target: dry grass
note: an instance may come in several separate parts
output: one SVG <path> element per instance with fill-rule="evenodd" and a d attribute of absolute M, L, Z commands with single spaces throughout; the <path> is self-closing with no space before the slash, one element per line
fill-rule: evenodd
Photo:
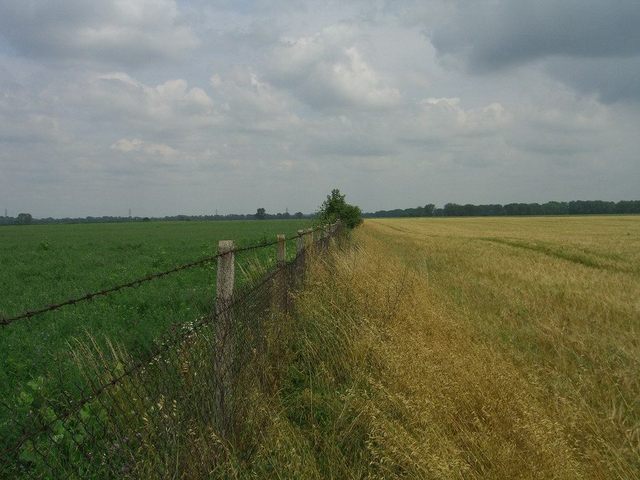
<path fill-rule="evenodd" d="M 422 478 L 637 478 L 640 467 L 640 322 L 640 218 L 616 217 L 612 218 L 409 220 L 368 221 L 355 237 L 360 249 L 352 255 L 346 272 L 336 268 L 336 281 L 345 276 L 340 295 L 349 291 L 351 316 L 360 315 L 382 332 L 381 340 L 371 346 L 384 369 L 371 372 L 375 395 L 369 404 L 375 420 L 369 443 L 380 467 L 390 469 L 385 473 Z"/>
<path fill-rule="evenodd" d="M 354 248 L 342 252 L 330 262 L 314 264 L 310 283 L 298 300 L 297 341 L 281 395 L 287 429 L 274 429 L 275 438 L 286 439 L 291 451 L 306 459 L 305 468 L 277 469 L 280 478 L 351 478 L 634 479 L 640 470 L 639 327 L 640 218 L 618 217 L 613 218 L 410 220 L 370 220 L 354 234 Z"/>

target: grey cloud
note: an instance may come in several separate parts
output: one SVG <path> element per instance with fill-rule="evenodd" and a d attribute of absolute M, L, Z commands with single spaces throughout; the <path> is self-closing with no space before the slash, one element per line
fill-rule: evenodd
<path fill-rule="evenodd" d="M 501 0 L 490 4 L 477 2 L 461 2 L 457 15 L 449 22 L 435 28 L 431 38 L 434 46 L 443 54 L 462 55 L 473 70 L 491 70 L 548 56 L 559 55 L 585 57 L 620 57 L 640 54 L 640 3 L 635 0 L 564 0 L 560 2 L 553 0 L 538 0 L 534 2 L 525 2 Z"/>
<path fill-rule="evenodd" d="M 17 1 L 3 0 L 0 4 L 0 36 L 21 54 L 37 59 L 48 61 L 80 61 L 132 67 L 177 57 L 197 45 L 197 40 L 189 28 L 179 22 L 177 6 L 173 0 L 130 0 L 126 2 L 111 0 L 92 2 L 81 0 L 63 0 L 41 1 L 33 0 Z"/>
<path fill-rule="evenodd" d="M 435 27 L 430 34 L 431 42 L 444 60 L 460 61 L 473 73 L 493 72 L 538 60 L 549 61 L 552 65 L 549 71 L 559 79 L 583 92 L 596 93 L 605 102 L 640 98 L 640 89 L 637 85 L 640 60 L 640 3 L 636 0 L 562 0 L 540 0 L 529 2 L 500 0 L 492 3 L 460 1 L 455 16 Z"/>
<path fill-rule="evenodd" d="M 566 59 L 555 59 L 548 62 L 548 71 L 557 78 L 572 86 L 581 92 L 589 94 L 594 93 L 605 103 L 623 102 L 627 101 L 640 102 L 640 55 L 634 57 L 624 58 Z M 640 22 L 638 28 L 640 32 Z"/>
<path fill-rule="evenodd" d="M 390 156 L 397 152 L 396 148 L 391 141 L 380 138 L 375 139 L 368 135 L 344 135 L 338 134 L 334 136 L 325 136 L 311 140 L 308 149 L 309 153 L 313 155 L 341 157 L 362 157 L 372 159 L 376 157 Z"/>

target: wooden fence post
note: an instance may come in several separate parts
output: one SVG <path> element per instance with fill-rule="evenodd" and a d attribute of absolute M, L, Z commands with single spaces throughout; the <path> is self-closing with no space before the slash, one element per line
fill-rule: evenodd
<path fill-rule="evenodd" d="M 232 308 L 235 272 L 234 243 L 230 240 L 221 240 L 218 244 L 218 251 L 219 255 L 217 265 L 216 288 L 216 312 L 214 366 L 214 371 L 216 388 L 215 399 L 219 415 L 219 426 L 221 433 L 226 435 L 231 429 L 233 418 L 232 410 L 233 406 L 232 377 L 233 373 L 231 370 L 234 362 L 235 344 L 232 321 Z"/>
<path fill-rule="evenodd" d="M 281 267 L 285 264 L 286 260 L 286 235 L 282 234 L 277 234 L 277 267 Z"/>
<path fill-rule="evenodd" d="M 276 273 L 274 280 L 274 286 L 276 290 L 275 294 L 276 300 L 275 307 L 281 312 L 288 312 L 288 306 L 287 269 L 285 268 L 286 264 L 286 235 L 282 234 L 277 234 L 277 243 L 276 258 L 278 271 Z"/>
<path fill-rule="evenodd" d="M 216 290 L 216 314 L 221 315 L 229 313 L 228 308 L 231 303 L 233 294 L 235 273 L 234 241 L 230 240 L 220 240 L 218 244 L 218 252 L 220 256 L 217 263 Z"/>
<path fill-rule="evenodd" d="M 304 250 L 305 246 L 304 241 L 304 230 L 298 230 L 297 232 L 296 247 L 296 252 L 297 256 L 300 256 Z"/>
<path fill-rule="evenodd" d="M 313 245 L 313 228 L 309 228 L 305 230 L 305 244 L 307 249 L 310 249 Z"/>

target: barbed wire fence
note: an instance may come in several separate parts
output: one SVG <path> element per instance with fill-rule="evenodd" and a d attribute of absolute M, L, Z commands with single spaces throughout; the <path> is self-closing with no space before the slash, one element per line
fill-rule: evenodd
<path fill-rule="evenodd" d="M 215 305 L 210 313 L 175 327 L 144 353 L 133 357 L 115 345 L 100 346 L 95 342 L 74 344 L 73 354 L 85 382 L 54 396 L 31 402 L 27 415 L 16 414 L 16 406 L 22 399 L 1 399 L 5 422 L 0 432 L 11 432 L 6 438 L 0 438 L 0 478 L 206 478 L 229 469 L 229 445 L 242 443 L 248 456 L 257 440 L 249 438 L 243 424 L 262 421 L 251 408 L 251 397 L 272 394 L 277 388 L 278 370 L 281 366 L 282 334 L 291 318 L 293 293 L 303 285 L 309 255 L 323 255 L 343 233 L 340 223 L 332 225 L 301 231 L 292 239 L 280 234 L 275 241 L 236 249 L 231 241 L 220 241 L 217 254 L 130 282 L 9 317 L 0 319 L 3 328 L 9 328 L 12 323 L 142 284 L 179 271 L 204 265 L 217 264 Z M 264 273 L 254 273 L 248 282 L 239 287 L 235 283 L 236 255 L 276 246 L 276 266 Z M 285 250 L 288 240 L 296 240 L 296 253 L 288 262 Z"/>

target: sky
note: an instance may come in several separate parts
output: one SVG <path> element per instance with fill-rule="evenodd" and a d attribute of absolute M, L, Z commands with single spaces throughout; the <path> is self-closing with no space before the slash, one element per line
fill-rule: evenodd
<path fill-rule="evenodd" d="M 250 213 L 263 206 L 269 212 L 314 212 L 332 188 L 338 188 L 365 211 L 448 203 L 499 203 L 586 199 L 640 199 L 640 2 L 636 0 L 356 0 L 344 1 L 267 0 L 0 0 L 0 214 L 26 212 L 38 217 L 122 215 L 157 216 L 180 214 Z"/>

